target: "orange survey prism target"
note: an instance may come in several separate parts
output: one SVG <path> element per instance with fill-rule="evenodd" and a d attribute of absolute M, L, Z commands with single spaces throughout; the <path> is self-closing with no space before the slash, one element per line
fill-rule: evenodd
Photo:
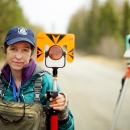
<path fill-rule="evenodd" d="M 49 33 L 45 33 L 39 32 L 41 33 L 38 33 L 36 41 L 37 51 L 37 58 L 36 58 L 38 62 L 40 62 L 44 60 L 45 54 L 45 48 L 46 44 L 50 49 L 53 46 L 58 46 L 62 48 L 62 50 L 65 45 L 66 49 L 66 58 L 68 59 L 65 59 L 69 62 L 73 62 L 74 58 L 74 51 L 75 35 L 73 34 L 59 34 Z"/>
<path fill-rule="evenodd" d="M 49 49 L 48 53 L 50 58 L 54 60 L 59 60 L 63 55 L 63 51 L 61 47 L 56 45 L 52 46 L 49 48 Z"/>

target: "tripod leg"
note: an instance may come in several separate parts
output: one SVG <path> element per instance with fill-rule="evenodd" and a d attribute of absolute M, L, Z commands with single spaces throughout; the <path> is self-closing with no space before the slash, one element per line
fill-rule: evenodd
<path fill-rule="evenodd" d="M 124 82 L 124 86 L 122 86 L 122 92 L 121 90 L 119 101 L 118 101 L 114 111 L 114 115 L 112 123 L 110 130 L 114 130 L 115 126 L 118 116 L 120 110 L 121 104 L 122 103 L 125 92 L 129 78 L 126 78 Z"/>
<path fill-rule="evenodd" d="M 122 85 L 119 93 L 119 94 L 116 105 L 117 105 L 120 99 L 122 91 L 124 86 L 125 80 L 126 79 L 124 75 L 121 82 Z"/>

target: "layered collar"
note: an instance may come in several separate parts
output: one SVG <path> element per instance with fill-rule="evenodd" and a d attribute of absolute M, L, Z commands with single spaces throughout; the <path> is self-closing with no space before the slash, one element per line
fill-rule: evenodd
<path fill-rule="evenodd" d="M 36 65 L 34 60 L 32 59 L 31 59 L 28 65 L 24 66 L 22 72 L 22 85 L 31 77 L 35 69 Z M 10 66 L 6 63 L 1 70 L 1 71 L 3 75 L 6 79 L 9 83 L 10 81 L 10 75 L 11 71 Z"/>

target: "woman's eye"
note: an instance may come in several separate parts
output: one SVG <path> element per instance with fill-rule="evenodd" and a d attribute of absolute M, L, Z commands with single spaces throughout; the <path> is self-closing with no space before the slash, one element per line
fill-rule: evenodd
<path fill-rule="evenodd" d="M 23 49 L 23 52 L 28 52 L 28 49 Z"/>
<path fill-rule="evenodd" d="M 11 48 L 11 50 L 16 50 L 16 48 Z"/>

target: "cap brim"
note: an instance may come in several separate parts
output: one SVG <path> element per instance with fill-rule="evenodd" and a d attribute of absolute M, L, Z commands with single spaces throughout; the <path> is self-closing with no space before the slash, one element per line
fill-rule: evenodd
<path fill-rule="evenodd" d="M 35 47 L 35 44 L 30 40 L 26 38 L 22 37 L 18 37 L 16 38 L 11 39 L 7 41 L 6 40 L 7 45 L 11 45 L 17 42 L 24 41 L 28 42 L 29 43 Z"/>

